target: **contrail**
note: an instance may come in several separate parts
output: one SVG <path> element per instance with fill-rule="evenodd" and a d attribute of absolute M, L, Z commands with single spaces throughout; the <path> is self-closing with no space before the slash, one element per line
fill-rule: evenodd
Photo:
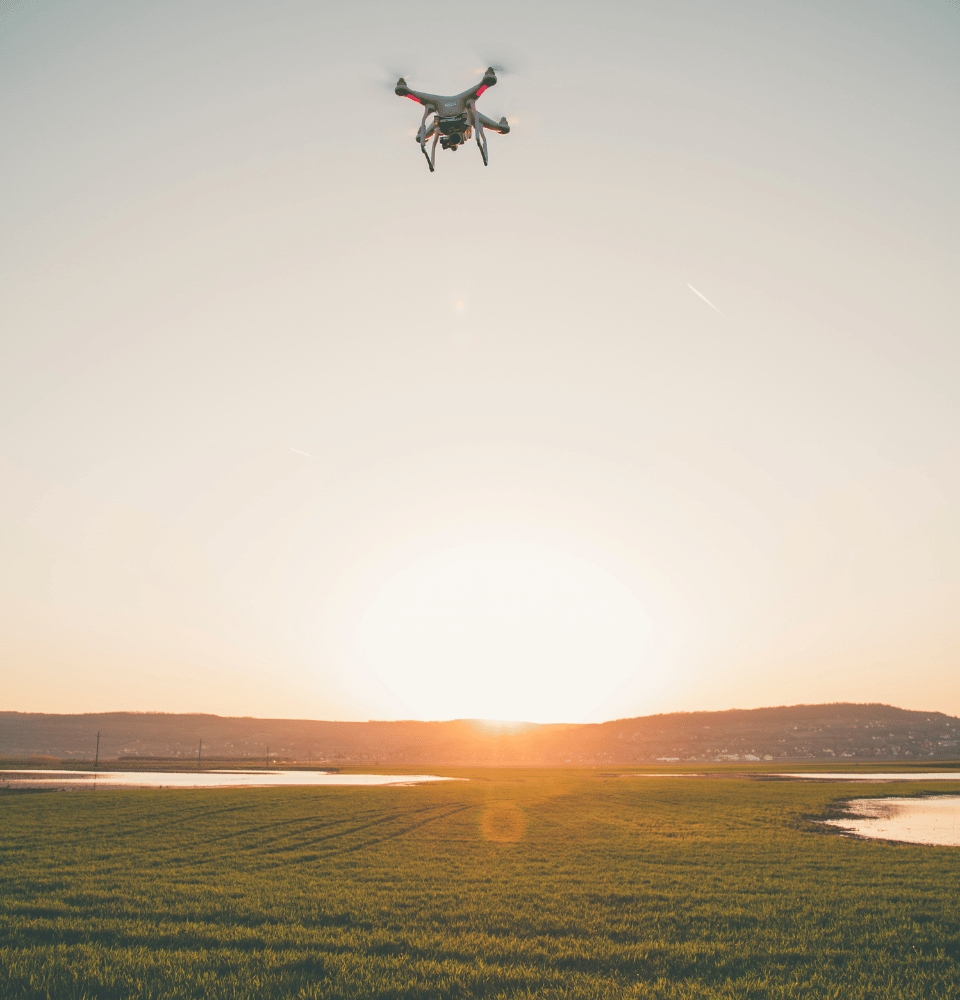
<path fill-rule="evenodd" d="M 695 288 L 691 284 L 687 283 L 687 287 L 712 308 L 722 316 L 723 314 L 710 300 Z"/>
<path fill-rule="evenodd" d="M 295 448 L 291 447 L 289 450 L 300 455 L 316 460 L 316 457 L 310 454 Z"/>

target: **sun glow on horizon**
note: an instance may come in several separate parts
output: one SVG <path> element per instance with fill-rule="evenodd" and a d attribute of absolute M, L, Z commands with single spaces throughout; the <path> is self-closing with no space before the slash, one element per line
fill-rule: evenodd
<path fill-rule="evenodd" d="M 428 555 L 390 578 L 381 588 L 361 618 L 357 637 L 372 666 L 387 686 L 422 717 L 429 719 L 474 718 L 539 722 L 570 722 L 579 720 L 642 667 L 644 649 L 651 631 L 651 622 L 631 590 L 597 564 L 549 546 L 528 542 L 502 541 L 465 544 Z"/>

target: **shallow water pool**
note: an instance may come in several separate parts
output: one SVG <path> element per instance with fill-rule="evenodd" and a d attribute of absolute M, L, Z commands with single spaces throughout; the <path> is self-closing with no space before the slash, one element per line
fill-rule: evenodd
<path fill-rule="evenodd" d="M 68 790 L 91 788 L 195 788 L 310 786 L 403 786 L 456 779 L 427 775 L 342 774 L 328 771 L 205 770 L 193 772 L 88 771 L 54 770 L 33 771 L 17 770 L 0 772 L 0 787 L 61 789 Z"/>
<path fill-rule="evenodd" d="M 889 840 L 920 844 L 947 846 L 960 846 L 960 796 L 932 796 L 919 798 L 854 799 L 846 803 L 850 816 L 822 822 L 860 837 Z"/>
<path fill-rule="evenodd" d="M 920 772 L 836 772 L 786 772 L 768 775 L 769 777 L 805 780 L 873 782 L 916 781 L 960 781 L 960 771 Z"/>

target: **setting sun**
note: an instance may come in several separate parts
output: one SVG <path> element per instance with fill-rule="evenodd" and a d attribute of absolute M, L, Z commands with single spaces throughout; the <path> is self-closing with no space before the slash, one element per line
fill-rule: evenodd
<path fill-rule="evenodd" d="M 641 668 L 643 650 L 651 631 L 650 620 L 631 591 L 604 569 L 580 557 L 544 545 L 514 541 L 474 543 L 451 548 L 424 557 L 386 582 L 361 618 L 358 640 L 378 675 L 419 716 L 436 719 L 465 717 L 549 722 L 578 720 Z"/>

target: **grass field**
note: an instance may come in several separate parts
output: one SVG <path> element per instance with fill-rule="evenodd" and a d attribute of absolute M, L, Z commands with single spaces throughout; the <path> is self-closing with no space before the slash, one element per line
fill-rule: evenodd
<path fill-rule="evenodd" d="M 854 841 L 821 832 L 808 821 L 840 798 L 960 791 L 960 784 L 829 785 L 710 779 L 613 777 L 594 771 L 444 771 L 473 779 L 420 787 L 78 792 L 0 795 L 0 997 L 7 998 L 458 998 L 462 997 L 865 998 L 943 1000 L 960 996 L 960 850 Z"/>

